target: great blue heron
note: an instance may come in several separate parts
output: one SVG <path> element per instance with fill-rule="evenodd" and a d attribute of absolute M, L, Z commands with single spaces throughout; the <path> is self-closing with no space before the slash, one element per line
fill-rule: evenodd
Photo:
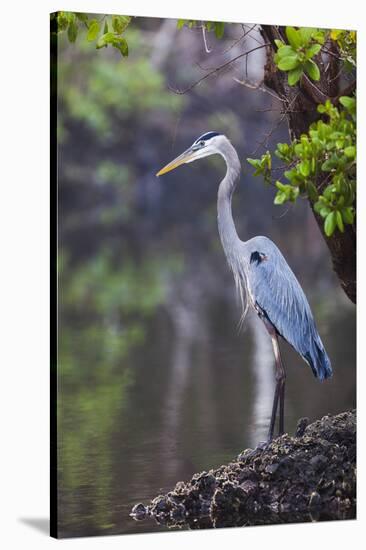
<path fill-rule="evenodd" d="M 320 338 L 306 297 L 298 281 L 277 246 L 268 237 L 258 236 L 243 242 L 238 237 L 232 215 L 231 203 L 232 197 L 241 168 L 237 152 L 227 137 L 217 132 L 207 132 L 198 138 L 188 149 L 158 172 L 157 177 L 185 163 L 189 163 L 213 154 L 219 154 L 224 158 L 227 168 L 226 174 L 219 187 L 217 204 L 218 214 L 218 228 L 223 248 L 229 265 L 234 275 L 235 283 L 241 297 L 244 317 L 248 305 L 253 307 L 263 322 L 271 338 L 274 352 L 276 369 L 276 383 L 268 439 L 272 441 L 277 411 L 279 403 L 279 435 L 284 433 L 285 372 L 280 352 L 278 338 L 280 336 L 294 347 L 311 368 L 315 377 L 322 381 L 332 375 L 331 363 Z"/>

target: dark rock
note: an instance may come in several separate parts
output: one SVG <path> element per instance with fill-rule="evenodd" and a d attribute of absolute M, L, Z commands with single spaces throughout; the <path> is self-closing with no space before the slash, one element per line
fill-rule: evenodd
<path fill-rule="evenodd" d="M 258 484 L 250 479 L 247 479 L 240 484 L 241 489 L 242 489 L 247 496 L 251 496 L 256 493 L 256 492 L 258 488 Z"/>
<path fill-rule="evenodd" d="M 141 503 L 137 503 L 132 509 L 130 514 L 134 519 L 139 520 L 145 519 L 145 518 L 147 514 L 147 507 L 145 507 L 145 505 Z"/>
<path fill-rule="evenodd" d="M 264 471 L 269 474 L 274 474 L 277 470 L 279 467 L 279 463 L 275 463 L 277 462 L 270 464 L 265 467 Z"/>
<path fill-rule="evenodd" d="M 299 419 L 295 433 L 295 437 L 302 437 L 304 434 L 305 430 L 309 423 L 309 418 L 305 417 L 300 419 Z"/>
<path fill-rule="evenodd" d="M 310 460 L 310 464 L 314 469 L 316 472 L 320 472 L 324 470 L 328 464 L 328 460 L 326 456 L 322 455 L 314 455 Z"/>
<path fill-rule="evenodd" d="M 154 499 L 150 508 L 150 511 L 152 515 L 156 515 L 169 513 L 172 506 L 170 505 L 172 504 L 168 496 L 160 495 Z"/>
<path fill-rule="evenodd" d="M 196 484 L 201 494 L 205 497 L 212 495 L 210 496 L 212 496 L 215 490 L 216 486 L 216 479 L 214 475 L 210 473 L 204 473 L 196 480 Z"/>
<path fill-rule="evenodd" d="M 170 518 L 175 522 L 180 522 L 184 520 L 186 516 L 186 509 L 184 505 L 180 503 L 170 510 Z"/>
<path fill-rule="evenodd" d="M 142 519 L 148 515 L 153 516 L 159 523 L 197 528 L 302 521 L 311 521 L 323 519 L 343 519 L 354 517 L 356 501 L 356 419 L 355 410 L 334 416 L 328 415 L 309 425 L 307 419 L 300 419 L 294 438 L 286 434 L 269 443 L 261 444 L 255 449 L 246 449 L 233 461 L 214 470 L 195 474 L 190 481 L 177 483 L 174 489 L 166 495 L 160 495 L 152 501 L 149 508 L 140 503 L 134 507 L 131 513 L 136 519 Z"/>
<path fill-rule="evenodd" d="M 321 497 L 319 493 L 315 491 L 311 493 L 309 501 L 309 508 L 312 510 L 319 507 L 321 504 Z"/>

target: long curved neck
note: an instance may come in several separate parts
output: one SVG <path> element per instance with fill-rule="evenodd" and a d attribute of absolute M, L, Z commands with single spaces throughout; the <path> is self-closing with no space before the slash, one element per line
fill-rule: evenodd
<path fill-rule="evenodd" d="M 237 180 L 241 170 L 240 162 L 236 151 L 229 141 L 227 141 L 221 154 L 225 160 L 227 167 L 227 172 L 219 187 L 217 204 L 218 216 L 218 227 L 221 241 L 228 261 L 233 269 L 235 265 L 235 260 L 238 256 L 237 251 L 242 243 L 238 236 L 235 226 L 232 214 L 232 196 L 235 189 Z"/>

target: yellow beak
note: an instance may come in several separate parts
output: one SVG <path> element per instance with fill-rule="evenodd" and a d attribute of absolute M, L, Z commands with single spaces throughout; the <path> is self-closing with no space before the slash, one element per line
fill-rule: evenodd
<path fill-rule="evenodd" d="M 168 172 L 173 170 L 179 166 L 185 163 L 190 161 L 195 155 L 195 152 L 190 149 L 189 149 L 176 158 L 161 169 L 156 175 L 156 176 L 160 176 Z"/>

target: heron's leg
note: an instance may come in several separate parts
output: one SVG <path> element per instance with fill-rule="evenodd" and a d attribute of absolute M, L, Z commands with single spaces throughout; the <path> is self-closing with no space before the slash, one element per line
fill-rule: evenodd
<path fill-rule="evenodd" d="M 284 412 L 285 390 L 285 385 L 286 375 L 284 367 L 281 356 L 278 339 L 277 333 L 272 337 L 272 341 L 276 362 L 276 382 L 279 387 L 279 435 L 282 435 L 284 432 Z"/>
<path fill-rule="evenodd" d="M 268 441 L 270 441 L 273 439 L 274 429 L 277 411 L 279 398 L 280 388 L 279 382 L 277 380 L 275 390 L 274 397 L 273 401 L 271 418 L 269 430 L 268 435 Z"/>
<path fill-rule="evenodd" d="M 267 318 L 263 316 L 262 319 L 271 338 L 275 359 L 275 372 L 276 384 L 273 402 L 271 418 L 268 436 L 269 441 L 273 440 L 274 429 L 278 407 L 278 403 L 280 403 L 279 427 L 279 435 L 284 434 L 284 408 L 285 386 L 285 372 L 282 361 L 280 352 L 277 332 L 275 328 Z"/>

